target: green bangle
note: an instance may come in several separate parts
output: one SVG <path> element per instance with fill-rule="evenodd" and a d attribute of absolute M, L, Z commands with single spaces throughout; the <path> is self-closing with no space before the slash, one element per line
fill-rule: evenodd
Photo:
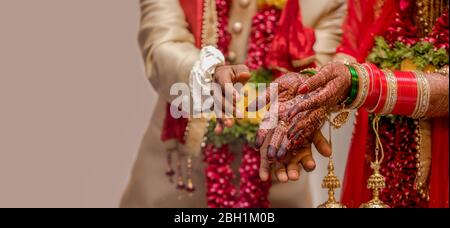
<path fill-rule="evenodd" d="M 355 99 L 357 95 L 359 84 L 359 79 L 358 74 L 355 68 L 347 64 L 346 65 L 349 70 L 351 74 L 351 88 L 349 94 L 347 98 L 344 102 L 345 105 L 350 105 Z"/>

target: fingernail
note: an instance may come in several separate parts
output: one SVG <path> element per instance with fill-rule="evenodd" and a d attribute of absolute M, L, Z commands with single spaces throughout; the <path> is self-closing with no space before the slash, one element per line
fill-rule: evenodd
<path fill-rule="evenodd" d="M 278 152 L 277 155 L 277 160 L 280 161 L 284 159 L 286 153 L 286 149 L 283 147 L 281 147 Z"/>
<path fill-rule="evenodd" d="M 256 137 L 256 142 L 255 143 L 256 145 L 255 146 L 259 148 L 262 146 L 263 142 L 263 137 Z"/>
<path fill-rule="evenodd" d="M 308 90 L 308 89 L 307 85 L 301 85 L 299 89 L 298 88 L 298 93 L 303 94 L 307 92 Z"/>
<path fill-rule="evenodd" d="M 276 151 L 277 152 L 275 147 L 271 146 L 268 147 L 267 156 L 270 161 L 273 161 L 276 155 Z"/>

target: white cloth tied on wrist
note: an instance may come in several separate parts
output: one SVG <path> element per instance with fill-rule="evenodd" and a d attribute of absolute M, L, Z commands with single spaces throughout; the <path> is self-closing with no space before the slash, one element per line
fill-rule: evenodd
<path fill-rule="evenodd" d="M 216 67 L 225 63 L 225 58 L 221 51 L 216 48 L 212 46 L 207 46 L 202 48 L 200 54 L 200 58 L 196 62 L 191 70 L 189 78 L 191 92 L 193 103 L 193 111 L 194 115 L 207 110 L 202 110 L 203 108 L 202 101 L 207 98 L 211 96 L 213 77 Z"/>

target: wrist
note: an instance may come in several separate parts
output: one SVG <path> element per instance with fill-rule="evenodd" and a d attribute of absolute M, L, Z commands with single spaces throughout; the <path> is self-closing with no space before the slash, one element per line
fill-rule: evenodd
<path fill-rule="evenodd" d="M 193 103 L 193 109 L 194 113 L 202 113 L 202 98 L 203 94 L 211 94 L 202 92 L 206 90 L 210 91 L 212 88 L 213 76 L 216 70 L 216 67 L 225 64 L 225 58 L 223 54 L 216 48 L 212 46 L 207 46 L 201 49 L 199 58 L 196 62 L 191 70 L 189 77 L 189 84 L 191 92 Z"/>

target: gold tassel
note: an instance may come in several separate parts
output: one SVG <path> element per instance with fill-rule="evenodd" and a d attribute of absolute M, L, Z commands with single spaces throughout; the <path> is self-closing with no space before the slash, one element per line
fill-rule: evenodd
<path fill-rule="evenodd" d="M 328 166 L 328 174 L 324 178 L 322 184 L 322 188 L 328 189 L 328 200 L 322 204 L 319 205 L 318 208 L 346 208 L 346 206 L 337 201 L 335 197 L 335 189 L 340 188 L 340 182 L 338 178 L 334 173 L 334 164 L 332 154 L 329 159 Z M 348 118 L 348 114 L 346 110 L 343 110 L 332 120 L 329 121 L 329 144 L 332 149 L 332 131 L 331 127 L 340 128 L 346 122 Z"/>
<path fill-rule="evenodd" d="M 360 205 L 360 208 L 389 208 L 389 206 L 379 199 L 381 190 L 385 187 L 385 179 L 379 171 L 381 163 L 384 157 L 384 152 L 383 148 L 378 132 L 378 127 L 380 116 L 375 115 L 372 124 L 373 129 L 375 133 L 376 138 L 375 151 L 375 161 L 370 163 L 373 170 L 373 174 L 368 178 L 367 188 L 372 190 L 372 199 L 369 201 Z M 379 152 L 381 152 L 381 157 L 379 160 Z"/>

